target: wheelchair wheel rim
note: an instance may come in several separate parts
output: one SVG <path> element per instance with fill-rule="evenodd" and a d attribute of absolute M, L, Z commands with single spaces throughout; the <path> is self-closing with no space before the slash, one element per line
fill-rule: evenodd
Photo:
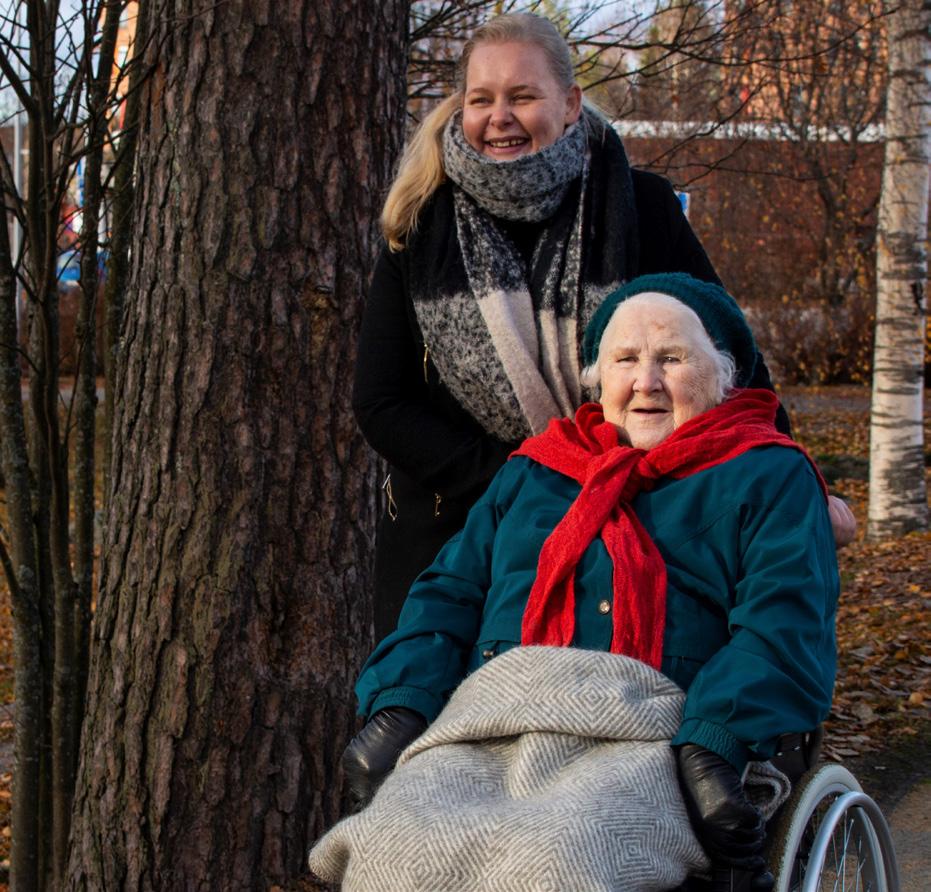
<path fill-rule="evenodd" d="M 852 775 L 840 766 L 831 765 L 820 768 L 793 798 L 795 809 L 778 835 L 778 841 L 771 852 L 778 870 L 777 892 L 898 892 L 897 872 L 888 827 L 877 806 L 862 790 Z"/>

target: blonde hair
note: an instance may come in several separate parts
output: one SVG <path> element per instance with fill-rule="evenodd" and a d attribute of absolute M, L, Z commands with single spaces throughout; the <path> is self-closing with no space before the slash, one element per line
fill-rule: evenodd
<path fill-rule="evenodd" d="M 499 15 L 479 27 L 465 44 L 457 68 L 457 89 L 424 118 L 403 151 L 396 176 L 389 191 L 381 215 L 382 231 L 390 249 L 396 251 L 402 249 L 407 238 L 416 228 L 421 210 L 445 179 L 442 150 L 443 132 L 448 121 L 462 105 L 468 63 L 473 51 L 478 44 L 515 42 L 535 45 L 543 50 L 551 72 L 559 84 L 568 89 L 574 84 L 574 72 L 568 45 L 553 23 L 543 17 L 527 13 Z"/>

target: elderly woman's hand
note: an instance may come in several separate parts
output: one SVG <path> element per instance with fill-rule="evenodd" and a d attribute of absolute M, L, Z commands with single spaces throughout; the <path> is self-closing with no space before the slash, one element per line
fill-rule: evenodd
<path fill-rule="evenodd" d="M 402 750 L 423 732 L 427 725 L 426 721 L 418 712 L 402 707 L 389 707 L 376 713 L 352 740 L 344 752 L 341 762 L 353 810 L 357 810 L 368 804 L 380 784 L 394 767 Z"/>
<path fill-rule="evenodd" d="M 765 888 L 769 876 L 762 854 L 765 836 L 763 818 L 745 795 L 740 775 L 732 765 L 715 753 L 695 744 L 686 744 L 677 749 L 677 764 L 680 784 L 688 813 L 696 836 L 715 867 L 726 867 L 749 872 L 764 883 L 757 883 L 758 888 Z"/>
<path fill-rule="evenodd" d="M 838 549 L 850 544 L 855 538 L 857 523 L 853 514 L 846 502 L 834 496 L 828 496 L 828 510 L 836 545 Z"/>

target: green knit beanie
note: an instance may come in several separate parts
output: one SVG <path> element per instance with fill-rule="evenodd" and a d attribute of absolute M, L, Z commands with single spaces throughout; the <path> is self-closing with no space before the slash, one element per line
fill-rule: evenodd
<path fill-rule="evenodd" d="M 582 348 L 584 366 L 591 366 L 597 359 L 600 343 L 607 325 L 620 304 L 634 295 L 650 292 L 665 294 L 682 302 L 696 313 L 716 347 L 730 354 L 735 360 L 737 371 L 735 386 L 744 388 L 751 381 L 757 358 L 757 350 L 752 333 L 742 312 L 734 300 L 721 286 L 699 280 L 685 273 L 662 273 L 640 276 L 626 283 L 607 296 L 596 311 L 585 331 Z"/>

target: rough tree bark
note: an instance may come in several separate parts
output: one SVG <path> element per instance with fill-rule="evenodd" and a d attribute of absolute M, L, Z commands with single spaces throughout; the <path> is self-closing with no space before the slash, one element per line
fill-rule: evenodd
<path fill-rule="evenodd" d="M 103 296 L 105 313 L 103 362 L 105 381 L 115 380 L 120 331 L 122 326 L 124 303 L 130 274 L 129 253 L 133 229 L 133 208 L 135 204 L 135 189 L 134 172 L 141 89 L 141 84 L 145 74 L 141 62 L 143 57 L 134 55 L 125 65 L 128 88 L 126 96 L 122 131 L 117 144 L 113 168 L 113 198 L 111 204 L 111 229 L 106 277 Z M 104 423 L 105 443 L 103 463 L 104 488 L 108 490 L 112 421 L 115 401 L 113 388 L 108 386 L 105 390 Z M 136 28 L 134 39 L 133 53 L 143 53 L 147 42 L 145 32 L 148 0 L 138 0 L 136 8 Z"/>
<path fill-rule="evenodd" d="M 375 218 L 400 140 L 403 117 L 407 0 L 228 0 L 153 1 L 148 10 L 147 82 L 140 120 L 134 266 L 117 369 L 110 478 L 99 601 L 92 632 L 92 664 L 75 806 L 69 881 L 70 889 L 261 889 L 287 883 L 303 871 L 308 844 L 340 813 L 335 764 L 354 723 L 351 684 L 370 642 L 369 565 L 375 512 L 373 460 L 357 432 L 349 407 L 349 385 L 364 286 L 375 248 Z"/>
<path fill-rule="evenodd" d="M 877 305 L 871 421 L 870 481 L 867 535 L 871 538 L 888 537 L 927 527 L 928 513 L 924 463 L 923 424 L 923 376 L 926 311 L 929 168 L 931 161 L 931 0 L 903 0 L 889 18 L 889 72 L 886 119 L 886 144 L 877 238 Z"/>

